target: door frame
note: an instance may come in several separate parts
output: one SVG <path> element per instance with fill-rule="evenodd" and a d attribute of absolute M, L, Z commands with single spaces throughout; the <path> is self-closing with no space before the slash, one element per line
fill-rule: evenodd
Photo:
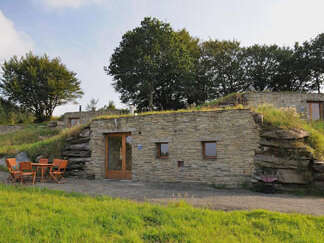
<path fill-rule="evenodd" d="M 131 170 L 127 170 L 126 167 L 126 137 L 131 135 L 131 132 L 120 132 L 116 133 L 109 133 L 105 134 L 105 177 L 108 179 L 117 179 L 121 180 L 124 179 L 129 180 L 133 177 L 132 176 Z M 122 170 L 109 170 L 109 149 L 108 145 L 109 137 L 121 137 L 122 139 Z"/>

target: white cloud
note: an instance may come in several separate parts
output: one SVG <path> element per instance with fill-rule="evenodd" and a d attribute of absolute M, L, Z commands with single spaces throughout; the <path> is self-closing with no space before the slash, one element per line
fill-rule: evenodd
<path fill-rule="evenodd" d="M 29 36 L 25 33 L 17 31 L 12 21 L 11 21 L 3 14 L 1 10 L 0 11 L 0 29 L 1 33 L 0 44 L 0 62 L 13 56 L 14 55 L 23 55 L 27 52 L 31 50 L 33 46 L 33 42 Z"/>
<path fill-rule="evenodd" d="M 55 8 L 66 8 L 64 7 L 78 8 L 83 5 L 92 4 L 98 4 L 103 2 L 103 0 L 44 0 L 44 5 L 45 3 L 48 7 Z"/>

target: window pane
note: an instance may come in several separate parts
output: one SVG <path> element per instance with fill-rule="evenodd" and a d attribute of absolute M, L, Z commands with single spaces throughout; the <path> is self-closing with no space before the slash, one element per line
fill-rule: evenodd
<path fill-rule="evenodd" d="M 210 157 L 215 157 L 216 155 L 216 142 L 205 142 L 205 156 Z"/>
<path fill-rule="evenodd" d="M 127 136 L 126 139 L 126 170 L 131 170 L 132 168 L 132 138 L 131 136 Z"/>
<path fill-rule="evenodd" d="M 108 138 L 108 169 L 111 170 L 122 170 L 122 137 L 120 136 L 111 136 L 109 137 Z"/>
<path fill-rule="evenodd" d="M 73 119 L 70 119 L 70 122 L 71 126 L 74 126 L 79 124 L 80 123 L 80 119 L 75 118 L 71 118 Z"/>
<path fill-rule="evenodd" d="M 319 103 L 312 103 L 312 119 L 313 121 L 321 119 L 320 118 L 320 107 Z"/>
<path fill-rule="evenodd" d="M 162 143 L 164 144 L 160 144 L 160 156 L 163 157 L 167 157 L 168 155 L 168 144 L 166 143 Z"/>

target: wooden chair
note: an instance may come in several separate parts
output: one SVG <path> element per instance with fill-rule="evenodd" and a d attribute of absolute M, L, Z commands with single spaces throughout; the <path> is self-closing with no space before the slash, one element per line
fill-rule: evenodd
<path fill-rule="evenodd" d="M 37 174 L 40 169 L 42 176 L 42 178 L 45 173 L 47 169 L 47 167 L 37 167 L 36 172 Z M 48 164 L 48 159 L 46 158 L 40 158 L 39 160 L 39 164 Z"/>
<path fill-rule="evenodd" d="M 6 158 L 6 163 L 9 173 L 9 177 L 7 178 L 8 182 L 17 182 L 20 178 L 21 180 L 21 172 L 17 167 L 16 158 L 8 158 L 7 160 Z"/>
<path fill-rule="evenodd" d="M 69 160 L 64 160 L 54 159 L 53 162 L 53 167 L 50 168 L 50 175 L 57 183 L 61 183 L 60 180 L 62 179 L 67 167 L 68 161 Z"/>
<path fill-rule="evenodd" d="M 62 160 L 60 159 L 53 159 L 53 164 L 52 162 L 53 167 L 59 167 L 59 165 Z"/>
<path fill-rule="evenodd" d="M 24 181 L 24 176 L 31 176 L 32 178 L 32 183 L 35 184 L 36 175 L 36 171 L 34 171 L 32 166 L 32 162 L 20 162 L 19 165 L 21 173 L 21 183 L 25 182 Z"/>

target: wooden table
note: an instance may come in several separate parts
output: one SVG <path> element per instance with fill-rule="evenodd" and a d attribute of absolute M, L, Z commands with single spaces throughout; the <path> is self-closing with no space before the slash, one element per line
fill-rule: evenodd
<path fill-rule="evenodd" d="M 44 182 L 44 176 L 46 167 L 47 168 L 49 168 L 53 166 L 53 164 L 43 163 L 32 163 L 32 166 L 36 167 L 37 169 L 40 168 L 41 168 L 41 177 L 40 181 L 43 182 Z"/>

